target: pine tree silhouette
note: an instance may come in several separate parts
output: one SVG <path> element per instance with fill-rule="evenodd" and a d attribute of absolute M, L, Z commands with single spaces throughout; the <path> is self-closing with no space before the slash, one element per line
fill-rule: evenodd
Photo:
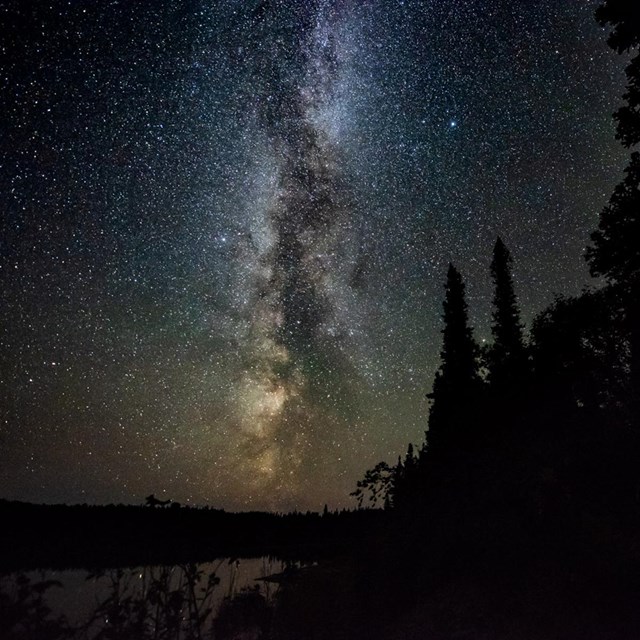
<path fill-rule="evenodd" d="M 511 271 L 513 261 L 510 252 L 499 236 L 494 247 L 491 272 L 495 288 L 493 300 L 494 309 L 492 317 L 492 327 L 493 343 L 488 352 L 487 362 L 489 371 L 489 380 L 492 386 L 501 389 L 522 383 L 527 367 L 527 359 L 523 336 L 523 327 L 520 320 L 520 314 L 514 289 Z"/>
<path fill-rule="evenodd" d="M 418 476 L 419 470 L 418 465 L 419 459 L 415 456 L 414 451 L 413 444 L 409 443 L 406 456 L 404 461 L 399 457 L 397 466 L 394 471 L 393 506 L 399 510 L 415 507 L 417 501 L 420 488 L 420 482 Z"/>
<path fill-rule="evenodd" d="M 473 409 L 480 385 L 478 370 L 478 358 L 479 350 L 468 321 L 468 310 L 465 298 L 465 287 L 462 277 L 454 266 L 450 263 L 445 288 L 444 313 L 443 344 L 441 354 L 441 366 L 435 377 L 432 393 L 428 396 L 432 401 L 429 418 L 428 445 L 429 454 L 446 455 L 461 447 L 466 448 L 475 441 Z"/>

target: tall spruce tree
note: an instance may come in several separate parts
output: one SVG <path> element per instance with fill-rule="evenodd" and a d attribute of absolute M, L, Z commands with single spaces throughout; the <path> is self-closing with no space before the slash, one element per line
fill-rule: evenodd
<path fill-rule="evenodd" d="M 520 314 L 514 289 L 511 271 L 513 262 L 510 252 L 499 236 L 494 247 L 491 265 L 491 273 L 494 284 L 492 327 L 493 343 L 488 352 L 487 362 L 489 373 L 489 381 L 492 386 L 502 388 L 506 386 L 512 386 L 521 382 L 526 372 L 527 360 L 523 337 L 523 327 L 520 320 Z"/>
<path fill-rule="evenodd" d="M 631 353 L 631 379 L 633 392 L 636 398 L 640 398 L 640 154 L 636 151 L 631 154 L 624 180 L 616 187 L 608 205 L 602 210 L 598 228 L 591 236 L 593 243 L 587 250 L 586 255 L 593 276 L 603 276 L 611 283 L 617 285 L 622 293 Z M 596 12 L 596 16 L 602 25 L 610 24 L 613 28 L 608 40 L 609 46 L 619 53 L 634 51 L 631 60 L 626 69 L 627 85 L 623 98 L 626 103 L 613 115 L 617 122 L 617 137 L 626 148 L 635 148 L 640 142 L 640 22 L 640 3 L 627 0 L 606 0 Z"/>
<path fill-rule="evenodd" d="M 428 396 L 433 400 L 429 417 L 428 448 L 430 452 L 446 453 L 461 448 L 466 448 L 474 440 L 473 429 L 475 422 L 473 415 L 473 408 L 480 382 L 478 371 L 478 359 L 479 349 L 468 321 L 468 310 L 465 298 L 465 286 L 461 275 L 454 266 L 450 263 L 445 286 L 444 314 L 443 341 L 441 356 L 441 364 L 434 381 L 433 392 Z"/>
<path fill-rule="evenodd" d="M 449 264 L 445 289 L 445 299 L 443 305 L 443 342 L 441 354 L 441 364 L 436 381 L 438 386 L 459 393 L 475 385 L 478 379 L 478 366 L 477 362 L 478 346 L 473 337 L 473 333 L 468 320 L 468 309 L 465 297 L 465 287 L 462 277 L 453 264 Z"/>

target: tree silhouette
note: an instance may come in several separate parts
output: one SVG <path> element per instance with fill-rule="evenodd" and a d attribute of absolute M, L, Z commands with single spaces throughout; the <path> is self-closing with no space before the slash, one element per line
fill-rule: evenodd
<path fill-rule="evenodd" d="M 593 276 L 605 276 L 609 281 L 624 284 L 637 283 L 640 266 L 640 177 L 640 153 L 634 152 L 631 156 L 629 165 L 625 170 L 625 178 L 615 189 L 608 204 L 601 213 L 598 228 L 591 236 L 594 244 L 587 248 L 587 258 Z"/>
<path fill-rule="evenodd" d="M 461 275 L 451 263 L 448 270 L 445 288 L 444 312 L 443 343 L 441 354 L 441 366 L 435 377 L 432 393 L 428 396 L 432 401 L 429 419 L 428 444 L 429 453 L 443 454 L 472 443 L 474 439 L 472 409 L 480 383 L 477 361 L 479 350 L 468 321 L 468 310 L 465 298 L 465 286 Z"/>
<path fill-rule="evenodd" d="M 145 505 L 153 508 L 157 506 L 163 507 L 171 503 L 171 499 L 163 500 L 157 499 L 154 494 L 151 494 L 145 498 Z"/>
<path fill-rule="evenodd" d="M 473 337 L 472 330 L 468 322 L 468 309 L 465 297 L 465 287 L 462 277 L 453 264 L 450 264 L 447 275 L 447 281 L 445 285 L 445 299 L 443 305 L 443 345 L 441 353 L 441 366 L 437 376 L 435 386 L 441 389 L 450 389 L 460 392 L 475 385 L 478 380 L 478 368 L 477 363 L 478 347 Z"/>
<path fill-rule="evenodd" d="M 393 507 L 397 509 L 410 509 L 415 507 L 420 496 L 421 480 L 419 476 L 420 472 L 420 458 L 415 455 L 413 444 L 409 443 L 404 463 L 400 457 L 398 463 L 394 470 L 394 480 L 391 494 Z"/>
<path fill-rule="evenodd" d="M 628 367 L 628 358 L 626 333 L 621 320 L 621 306 L 619 293 L 615 287 L 606 287 L 595 291 L 587 291 L 574 298 L 559 297 L 536 317 L 532 326 L 532 351 L 535 381 L 539 389 L 539 395 L 549 407 L 556 420 L 569 408 L 574 412 L 579 408 L 593 420 L 601 420 L 604 414 L 610 420 L 618 416 L 620 397 L 625 392 Z M 539 409 L 542 402 L 538 398 L 535 403 Z"/>
<path fill-rule="evenodd" d="M 366 496 L 371 507 L 375 507 L 379 504 L 386 504 L 393 485 L 394 477 L 396 470 L 383 461 L 378 463 L 375 467 L 366 471 L 363 479 L 357 482 L 357 489 L 349 495 L 357 499 L 358 508 L 362 508 Z"/>
<path fill-rule="evenodd" d="M 509 250 L 498 236 L 493 252 L 493 257 L 491 265 L 491 273 L 495 287 L 493 301 L 494 308 L 491 327 L 493 338 L 493 343 L 488 352 L 488 358 L 489 380 L 492 386 L 502 388 L 522 382 L 527 366 L 527 358 L 523 338 L 523 329 L 520 319 L 520 314 L 514 289 L 511 271 L 513 261 Z"/>
<path fill-rule="evenodd" d="M 625 0 L 607 0 L 596 10 L 596 18 L 603 26 L 609 24 L 614 28 L 608 39 L 609 46 L 620 54 L 640 47 L 640 6 L 636 3 Z M 626 70 L 627 80 L 627 91 L 623 96 L 626 102 L 614 115 L 617 122 L 617 138 L 621 140 L 624 146 L 628 148 L 640 143 L 640 56 L 636 50 L 636 54 L 631 60 Z"/>
<path fill-rule="evenodd" d="M 593 243 L 587 250 L 586 255 L 592 275 L 605 277 L 610 283 L 618 284 L 623 292 L 631 355 L 631 364 L 630 368 L 633 398 L 640 398 L 640 153 L 633 152 L 625 172 L 625 178 L 615 189 L 608 204 L 601 213 L 598 229 L 591 236 Z M 624 0 L 608 0 L 596 11 L 596 16 L 602 25 L 610 24 L 614 28 L 608 39 L 609 46 L 621 54 L 632 49 L 635 53 L 626 69 L 627 85 L 623 98 L 626 103 L 613 115 L 618 124 L 616 136 L 626 148 L 631 148 L 640 143 L 640 36 L 640 8 L 638 4 Z"/>

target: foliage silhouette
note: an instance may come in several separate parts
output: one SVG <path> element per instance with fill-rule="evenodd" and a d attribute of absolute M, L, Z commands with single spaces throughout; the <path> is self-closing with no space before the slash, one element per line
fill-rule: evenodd
<path fill-rule="evenodd" d="M 586 255 L 592 275 L 605 277 L 608 282 L 618 284 L 623 297 L 625 313 L 629 334 L 631 362 L 630 379 L 633 390 L 636 419 L 640 416 L 640 214 L 640 152 L 634 151 L 630 157 L 623 181 L 615 188 L 608 204 L 601 213 L 598 228 L 591 236 L 593 243 L 587 250 Z M 613 28 L 608 41 L 609 45 L 619 53 L 633 51 L 631 60 L 626 69 L 627 82 L 626 91 L 623 96 L 625 103 L 614 115 L 617 125 L 616 136 L 626 148 L 635 148 L 640 142 L 640 12 L 636 3 L 629 3 L 622 0 L 607 0 L 597 9 L 596 16 L 602 25 L 610 24 Z"/>
<path fill-rule="evenodd" d="M 475 438 L 475 424 L 471 415 L 481 383 L 478 364 L 479 349 L 469 325 L 467 304 L 465 298 L 465 286 L 461 275 L 451 263 L 448 268 L 443 307 L 443 339 L 440 368 L 436 374 L 432 392 L 429 396 L 432 402 L 429 418 L 428 449 L 430 455 L 447 456 L 472 444 Z"/>
<path fill-rule="evenodd" d="M 10 640 L 28 640 L 32 638 L 41 638 L 45 640 L 55 640 L 68 638 L 72 630 L 65 616 L 61 614 L 54 614 L 46 601 L 46 595 L 51 589 L 62 587 L 61 583 L 55 580 L 32 580 L 22 572 L 12 577 L 0 576 L 0 632 L 3 638 Z"/>
<path fill-rule="evenodd" d="M 494 247 L 491 265 L 491 275 L 495 286 L 493 301 L 494 308 L 491 327 L 493 342 L 488 350 L 487 365 L 489 382 L 495 388 L 503 392 L 522 384 L 527 370 L 527 357 L 524 342 L 522 325 L 511 273 L 513 259 L 509 251 L 499 237 Z"/>
<path fill-rule="evenodd" d="M 394 477 L 394 471 L 386 462 L 382 461 L 369 470 L 367 470 L 363 479 L 358 481 L 356 490 L 349 495 L 357 499 L 358 508 L 362 508 L 365 497 L 373 508 L 380 504 L 384 504 L 392 491 L 392 484 Z"/>
<path fill-rule="evenodd" d="M 170 499 L 164 500 L 157 499 L 154 494 L 151 494 L 145 498 L 145 502 L 146 506 L 152 507 L 160 506 L 164 506 L 172 504 L 172 502 Z"/>

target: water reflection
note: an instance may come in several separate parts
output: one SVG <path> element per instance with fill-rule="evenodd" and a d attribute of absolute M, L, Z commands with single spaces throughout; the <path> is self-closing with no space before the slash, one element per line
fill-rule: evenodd
<path fill-rule="evenodd" d="M 241 638 L 245 640 L 257 639 L 267 634 L 270 623 L 273 599 L 278 590 L 278 581 L 269 578 L 275 574 L 287 573 L 299 564 L 269 558 L 247 559 L 227 559 L 208 563 L 92 571 L 50 571 L 13 574 L 0 577 L 0 627 L 4 637 L 15 639 L 40 638 L 46 639 L 75 638 L 86 640 L 134 639 L 181 640 L 208 638 Z"/>

